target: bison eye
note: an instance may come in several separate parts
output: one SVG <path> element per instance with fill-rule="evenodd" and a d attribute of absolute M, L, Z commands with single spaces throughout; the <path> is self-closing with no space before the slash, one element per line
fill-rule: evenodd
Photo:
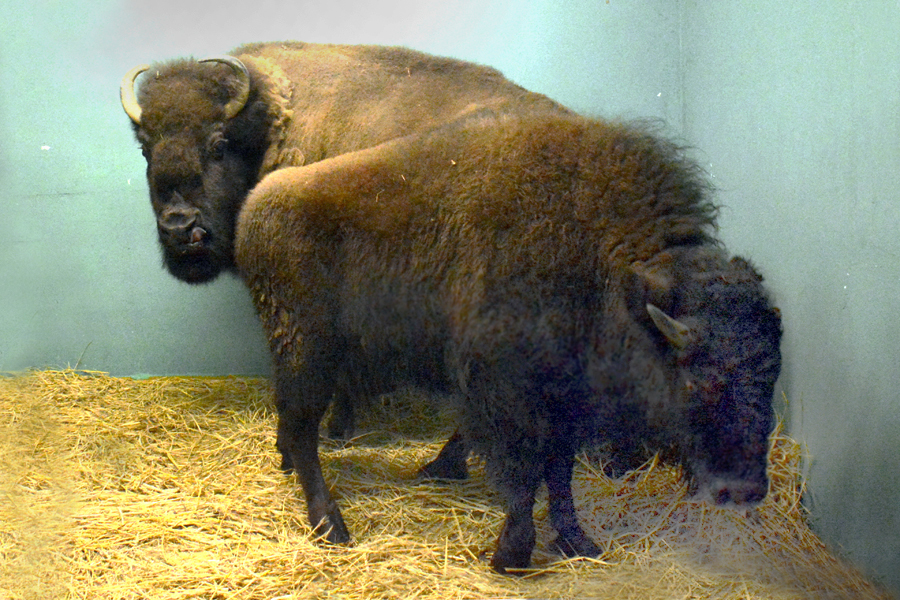
<path fill-rule="evenodd" d="M 217 161 L 222 160 L 227 144 L 227 140 L 219 134 L 210 140 L 209 149 L 209 158 Z"/>

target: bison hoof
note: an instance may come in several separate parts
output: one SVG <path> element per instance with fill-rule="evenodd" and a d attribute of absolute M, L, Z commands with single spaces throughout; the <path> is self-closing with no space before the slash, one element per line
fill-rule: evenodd
<path fill-rule="evenodd" d="M 344 545 L 350 542 L 351 538 L 350 534 L 339 513 L 338 515 L 325 517 L 314 529 L 314 534 L 317 540 L 327 544 Z"/>
<path fill-rule="evenodd" d="M 498 548 L 493 555 L 491 561 L 491 567 L 498 573 L 504 575 L 515 574 L 517 573 L 509 573 L 509 570 L 519 570 L 526 569 L 530 566 L 531 552 L 514 549 L 510 549 Z"/>
<path fill-rule="evenodd" d="M 439 457 L 425 465 L 418 471 L 418 477 L 422 479 L 439 480 L 464 480 L 468 478 L 468 470 L 465 462 L 460 463 L 456 461 L 443 460 Z"/>
<path fill-rule="evenodd" d="M 576 534 L 565 535 L 560 532 L 553 544 L 556 551 L 563 556 L 568 557 L 597 557 L 601 552 L 594 542 L 585 536 L 583 532 L 579 532 Z"/>
<path fill-rule="evenodd" d="M 354 436 L 354 424 L 351 418 L 349 423 L 346 419 L 342 419 L 335 416 L 331 420 L 328 426 L 327 433 L 329 439 L 337 441 L 348 441 Z"/>

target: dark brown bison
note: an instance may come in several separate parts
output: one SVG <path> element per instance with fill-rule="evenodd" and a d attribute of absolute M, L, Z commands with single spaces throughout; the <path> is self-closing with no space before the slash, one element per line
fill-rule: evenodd
<path fill-rule="evenodd" d="M 772 394 L 780 368 L 780 318 L 763 289 L 760 276 L 743 258 L 729 258 L 714 237 L 715 211 L 700 173 L 674 146 L 640 129 L 546 111 L 507 113 L 486 110 L 439 128 L 297 168 L 283 168 L 267 176 L 250 194 L 238 217 L 235 258 L 265 326 L 275 362 L 278 443 L 285 465 L 298 471 L 315 531 L 334 544 L 349 541 L 349 532 L 322 476 L 317 449 L 319 423 L 336 387 L 357 368 L 392 373 L 419 385 L 449 384 L 458 389 L 461 443 L 450 444 L 451 453 L 468 446 L 484 457 L 487 474 L 500 493 L 507 517 L 491 562 L 497 571 L 528 566 L 535 541 L 532 511 L 538 485 L 546 481 L 557 547 L 567 554 L 596 555 L 599 550 L 577 523 L 570 483 L 575 453 L 586 444 L 606 444 L 625 466 L 647 448 L 678 460 L 697 493 L 719 504 L 753 505 L 766 495 L 768 437 L 773 426 Z"/>

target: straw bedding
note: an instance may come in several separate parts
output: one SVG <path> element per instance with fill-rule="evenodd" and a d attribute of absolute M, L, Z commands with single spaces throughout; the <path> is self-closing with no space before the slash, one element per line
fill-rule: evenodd
<path fill-rule="evenodd" d="M 546 522 L 546 499 L 538 499 L 538 543 L 533 570 L 516 579 L 492 574 L 485 559 L 499 531 L 503 516 L 475 461 L 469 482 L 427 483 L 413 478 L 417 467 L 436 453 L 453 424 L 415 392 L 407 390 L 375 401 L 356 439 L 344 444 L 322 440 L 323 464 L 355 539 L 350 547 L 324 547 L 312 542 L 298 485 L 277 470 L 271 390 L 266 380 L 239 378 L 156 378 L 136 381 L 102 374 L 69 370 L 34 372 L 0 379 L 0 599 L 99 598 L 285 599 L 290 598 L 660 598 L 888 598 L 887 594 L 830 553 L 808 527 L 801 503 L 800 445 L 780 433 L 775 436 L 771 456 L 772 491 L 761 507 L 742 513 L 688 500 L 674 469 L 652 462 L 616 481 L 604 477 L 599 457 L 583 456 L 576 470 L 575 497 L 586 530 L 604 551 L 598 559 L 563 560 L 543 551 L 553 535 Z"/>

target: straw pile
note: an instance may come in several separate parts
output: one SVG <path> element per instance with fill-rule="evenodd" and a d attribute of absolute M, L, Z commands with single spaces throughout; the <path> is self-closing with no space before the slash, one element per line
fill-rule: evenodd
<path fill-rule="evenodd" d="M 887 594 L 830 554 L 807 526 L 801 496 L 800 446 L 782 434 L 775 437 L 772 455 L 772 492 L 761 507 L 744 514 L 689 501 L 673 469 L 652 462 L 619 480 L 607 479 L 596 459 L 584 458 L 576 471 L 576 501 L 589 534 L 605 552 L 596 560 L 562 560 L 543 551 L 553 536 L 546 522 L 546 499 L 540 499 L 537 511 L 539 534 L 534 571 L 519 579 L 493 575 L 486 562 L 503 517 L 475 462 L 468 483 L 423 483 L 413 479 L 417 466 L 434 455 L 453 426 L 412 392 L 397 393 L 374 404 L 360 437 L 347 444 L 321 443 L 327 480 L 333 484 L 356 543 L 349 547 L 322 547 L 311 542 L 299 486 L 277 470 L 271 390 L 266 381 L 237 378 L 156 378 L 142 381 L 68 370 L 36 372 L 0 379 L 0 599 L 97 598 L 109 599 L 466 598 L 513 597 L 550 598 L 888 598 Z"/>

